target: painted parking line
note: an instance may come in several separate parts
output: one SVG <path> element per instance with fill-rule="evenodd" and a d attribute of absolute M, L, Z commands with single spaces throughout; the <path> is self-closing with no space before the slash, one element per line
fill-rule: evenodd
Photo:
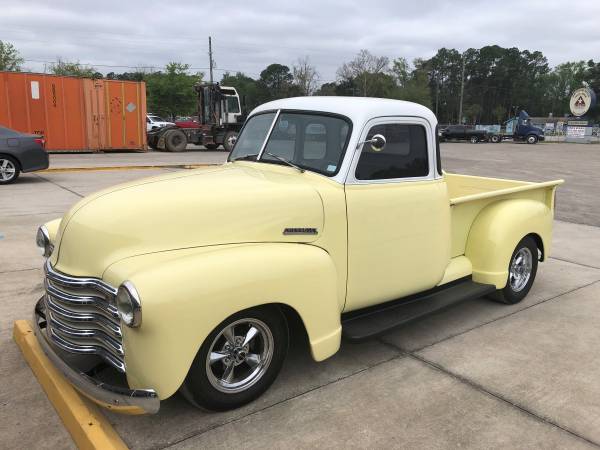
<path fill-rule="evenodd" d="M 71 167 L 50 168 L 36 172 L 38 173 L 65 172 L 103 171 L 134 170 L 139 170 L 172 169 L 195 169 L 215 166 L 218 164 L 212 164 L 205 163 L 201 164 L 174 164 L 152 165 L 134 165 L 112 166 L 84 167 Z"/>
<path fill-rule="evenodd" d="M 18 320 L 14 322 L 13 337 L 56 411 L 67 429 L 76 445 L 81 449 L 128 449 L 125 444 L 106 418 L 95 405 L 81 396 L 65 379 L 52 364 L 43 352 L 28 321 L 24 320 Z"/>

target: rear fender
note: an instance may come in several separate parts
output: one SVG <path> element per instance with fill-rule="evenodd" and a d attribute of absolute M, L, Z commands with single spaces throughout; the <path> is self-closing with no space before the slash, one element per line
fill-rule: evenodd
<path fill-rule="evenodd" d="M 542 241 L 544 258 L 550 254 L 553 218 L 551 209 L 543 202 L 525 199 L 507 199 L 490 204 L 479 213 L 472 225 L 468 236 L 465 255 L 471 261 L 473 268 L 473 280 L 480 283 L 494 284 L 498 290 L 504 288 L 507 282 L 509 262 L 515 247 L 522 238 L 531 234 L 535 235 Z"/>
<path fill-rule="evenodd" d="M 115 286 L 129 279 L 139 292 L 142 306 L 142 324 L 137 330 L 123 326 L 125 354 L 128 381 L 131 388 L 154 388 L 162 399 L 171 396 L 181 385 L 197 352 L 208 335 L 225 319 L 235 313 L 253 307 L 272 303 L 288 305 L 298 313 L 306 329 L 313 358 L 318 361 L 333 355 L 339 348 L 341 335 L 340 314 L 337 292 L 335 267 L 328 253 L 313 245 L 270 243 L 216 246 L 159 253 L 125 259 L 111 266 L 105 274 L 104 279 Z"/>

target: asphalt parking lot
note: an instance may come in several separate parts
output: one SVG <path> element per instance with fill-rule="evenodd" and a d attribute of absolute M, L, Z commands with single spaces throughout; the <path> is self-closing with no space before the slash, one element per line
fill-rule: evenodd
<path fill-rule="evenodd" d="M 131 448 L 305 448 L 309 447 L 342 448 L 386 447 L 417 448 L 600 448 L 600 326 L 600 146 L 564 144 L 478 144 L 442 143 L 444 165 L 447 171 L 537 181 L 565 178 L 566 184 L 558 189 L 553 257 L 541 265 L 532 291 L 520 305 L 505 306 L 482 299 L 458 305 L 377 339 L 360 344 L 343 343 L 339 354 L 324 362 L 314 363 L 301 339 L 294 339 L 282 373 L 267 394 L 248 406 L 225 413 L 205 413 L 192 408 L 178 395 L 162 403 L 159 415 L 137 417 L 106 414 L 117 431 Z M 0 347 L 0 431 L 5 448 L 73 448 L 73 443 L 11 337 L 14 319 L 29 319 L 35 302 L 42 292 L 41 259 L 33 242 L 37 226 L 64 213 L 79 197 L 120 182 L 181 169 L 177 167 L 137 168 L 142 165 L 160 166 L 217 163 L 226 160 L 225 152 L 190 151 L 178 154 L 159 153 L 139 154 L 56 155 L 51 158 L 53 168 L 134 166 L 130 169 L 58 171 L 23 175 L 18 183 L 0 188 Z"/>

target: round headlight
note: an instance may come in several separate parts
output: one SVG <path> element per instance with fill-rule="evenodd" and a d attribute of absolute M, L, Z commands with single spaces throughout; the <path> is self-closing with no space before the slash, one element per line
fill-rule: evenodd
<path fill-rule="evenodd" d="M 119 316 L 125 325 L 135 328 L 140 326 L 142 318 L 141 304 L 138 292 L 130 281 L 126 281 L 119 287 L 116 298 L 116 304 Z"/>
<path fill-rule="evenodd" d="M 45 226 L 38 227 L 36 238 L 36 243 L 41 253 L 44 257 L 48 257 L 51 255 L 54 248 L 50 241 L 49 234 Z"/>

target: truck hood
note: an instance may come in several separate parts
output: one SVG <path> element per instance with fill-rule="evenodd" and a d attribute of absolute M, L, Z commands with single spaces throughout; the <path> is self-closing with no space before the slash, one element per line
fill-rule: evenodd
<path fill-rule="evenodd" d="M 57 270 L 71 275 L 100 277 L 112 263 L 128 257 L 170 250 L 224 244 L 255 242 L 312 242 L 318 238 L 324 224 L 323 203 L 316 189 L 292 169 L 260 164 L 234 163 L 211 169 L 201 169 L 145 179 L 104 190 L 82 200 L 65 215 L 59 228 L 51 261 Z M 315 228 L 319 234 L 283 234 L 285 228 Z"/>

